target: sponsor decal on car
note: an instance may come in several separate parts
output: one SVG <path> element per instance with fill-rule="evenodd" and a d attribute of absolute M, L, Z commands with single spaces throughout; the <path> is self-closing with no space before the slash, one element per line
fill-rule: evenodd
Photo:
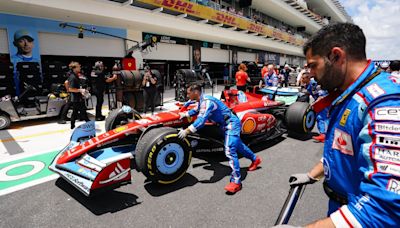
<path fill-rule="evenodd" d="M 104 180 L 98 182 L 101 184 L 105 184 L 114 181 L 121 180 L 128 176 L 130 168 L 126 168 L 126 169 L 122 167 L 120 163 L 117 163 L 117 164 L 113 172 L 111 172 L 107 180 Z"/>
<path fill-rule="evenodd" d="M 375 131 L 379 132 L 396 133 L 400 133 L 400 124 L 386 123 L 375 123 Z"/>
<path fill-rule="evenodd" d="M 121 126 L 115 129 L 114 130 L 115 133 L 118 133 L 123 131 L 127 129 L 128 128 L 125 124 L 124 126 Z"/>
<path fill-rule="evenodd" d="M 372 95 L 373 98 L 375 98 L 383 94 L 385 94 L 385 91 L 375 83 L 371 85 L 366 88 L 368 92 Z"/>
<path fill-rule="evenodd" d="M 346 123 L 351 111 L 350 109 L 346 109 L 343 114 L 341 118 L 340 123 L 341 126 L 345 126 Z"/>
<path fill-rule="evenodd" d="M 390 179 L 387 186 L 387 190 L 388 190 L 397 194 L 400 194 L 400 181 L 392 178 L 393 179 Z"/>
<path fill-rule="evenodd" d="M 400 150 L 388 149 L 384 148 L 376 147 L 374 151 L 374 156 L 373 154 L 374 159 L 380 160 L 381 161 L 395 163 L 400 165 Z"/>
<path fill-rule="evenodd" d="M 376 139 L 377 144 L 385 146 L 396 147 L 396 148 L 400 148 L 400 138 L 399 136 L 395 136 L 387 135 L 378 134 L 376 135 L 377 141 Z"/>
<path fill-rule="evenodd" d="M 382 107 L 380 108 L 376 108 L 375 111 L 374 116 L 375 120 L 385 120 L 396 121 L 400 121 L 400 107 Z"/>
<path fill-rule="evenodd" d="M 341 130 L 336 128 L 334 132 L 334 138 L 332 148 L 338 150 L 344 154 L 350 155 L 352 156 L 354 155 L 354 151 L 352 143 L 352 139 L 351 135 Z"/>
<path fill-rule="evenodd" d="M 376 164 L 377 168 L 377 171 L 382 173 L 391 174 L 396 176 L 400 176 L 400 166 L 391 164 L 377 162 Z"/>

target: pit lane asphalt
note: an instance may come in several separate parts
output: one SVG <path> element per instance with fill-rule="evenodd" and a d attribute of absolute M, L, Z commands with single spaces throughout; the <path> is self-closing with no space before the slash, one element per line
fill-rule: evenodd
<path fill-rule="evenodd" d="M 322 144 L 315 143 L 311 140 L 302 141 L 285 136 L 280 139 L 256 148 L 257 154 L 262 157 L 263 162 L 260 169 L 252 172 L 245 171 L 250 161 L 244 158 L 240 159 L 243 184 L 243 190 L 234 195 L 227 195 L 223 189 L 229 180 L 230 169 L 224 155 L 205 153 L 195 155 L 186 175 L 177 183 L 167 186 L 145 183 L 145 177 L 140 173 L 133 171 L 131 184 L 93 198 L 87 198 L 61 179 L 52 181 L 0 197 L 0 227 L 100 227 L 253 227 L 271 227 L 277 218 L 289 190 L 288 179 L 291 173 L 305 172 L 320 160 L 322 152 Z M 289 223 L 295 225 L 304 225 L 326 215 L 327 199 L 322 190 L 322 184 L 319 182 L 307 187 L 295 210 Z"/>

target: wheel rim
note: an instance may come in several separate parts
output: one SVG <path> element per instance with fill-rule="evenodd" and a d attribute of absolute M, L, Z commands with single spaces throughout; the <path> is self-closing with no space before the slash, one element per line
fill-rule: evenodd
<path fill-rule="evenodd" d="M 0 116 L 0 129 L 4 127 L 7 123 L 7 121 L 4 117 Z"/>
<path fill-rule="evenodd" d="M 306 129 L 308 130 L 312 128 L 315 121 L 315 113 L 311 110 L 309 110 L 306 115 L 306 121 L 305 126 L 306 124 Z"/>
<path fill-rule="evenodd" d="M 181 145 L 180 145 L 176 143 L 169 143 L 162 147 L 161 149 L 157 156 L 156 163 L 156 165 L 158 169 L 162 174 L 166 174 L 167 175 L 175 173 L 182 166 L 184 159 L 184 151 Z"/>

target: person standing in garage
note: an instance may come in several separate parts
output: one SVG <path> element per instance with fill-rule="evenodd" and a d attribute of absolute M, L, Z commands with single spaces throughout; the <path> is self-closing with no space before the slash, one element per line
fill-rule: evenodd
<path fill-rule="evenodd" d="M 155 105 L 156 94 L 157 92 L 156 88 L 157 78 L 151 72 L 150 66 L 146 66 L 144 76 L 142 81 L 143 93 L 144 102 L 143 113 L 146 114 L 148 107 L 151 106 L 151 110 L 153 116 L 154 113 Z"/>
<path fill-rule="evenodd" d="M 81 94 L 87 93 L 85 89 L 81 88 L 82 86 L 79 77 L 79 75 L 81 71 L 81 65 L 77 62 L 72 61 L 69 65 L 70 71 L 68 74 L 68 83 L 69 87 L 68 89 L 69 93 L 70 93 L 73 110 L 71 118 L 71 129 L 75 129 L 75 122 L 78 117 L 78 113 L 80 113 L 80 116 L 83 117 L 86 122 L 90 121 L 87 115 L 83 100 L 83 95 Z"/>
<path fill-rule="evenodd" d="M 117 79 L 117 75 L 113 74 L 113 76 L 111 77 L 106 77 L 104 71 L 104 65 L 102 61 L 97 61 L 94 66 L 94 68 L 92 72 L 91 71 L 92 91 L 96 97 L 96 107 L 95 120 L 98 121 L 102 121 L 106 118 L 103 116 L 101 111 L 104 100 L 104 94 L 106 83 L 110 83 L 116 80 Z"/>
<path fill-rule="evenodd" d="M 251 81 L 250 80 L 250 79 L 247 73 L 246 74 L 247 69 L 246 65 L 242 63 L 241 63 L 238 68 L 239 71 L 235 73 L 237 74 L 235 75 L 236 81 L 236 85 L 237 89 L 242 91 L 245 92 L 246 92 L 246 83 Z"/>

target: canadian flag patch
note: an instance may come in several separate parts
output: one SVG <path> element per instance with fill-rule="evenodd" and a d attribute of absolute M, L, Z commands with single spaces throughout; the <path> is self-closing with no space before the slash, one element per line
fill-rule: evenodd
<path fill-rule="evenodd" d="M 332 148 L 335 149 L 339 150 L 341 153 L 353 156 L 354 155 L 354 151 L 352 143 L 352 140 L 351 135 L 341 130 L 336 128 L 334 132 L 334 138 Z"/>

